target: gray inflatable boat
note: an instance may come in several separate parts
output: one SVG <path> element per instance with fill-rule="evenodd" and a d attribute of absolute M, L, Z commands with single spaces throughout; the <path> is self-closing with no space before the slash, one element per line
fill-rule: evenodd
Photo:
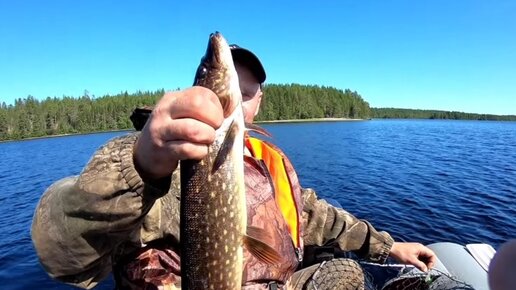
<path fill-rule="evenodd" d="M 425 273 L 410 265 L 393 264 L 387 263 L 382 265 L 365 262 L 361 263 L 364 269 L 369 275 L 370 284 L 369 288 L 383 290 L 463 290 L 489 290 L 487 273 L 489 264 L 495 253 L 494 248 L 487 244 L 469 244 L 465 246 L 454 243 L 443 242 L 428 245 L 436 254 L 438 259 L 433 269 Z"/>

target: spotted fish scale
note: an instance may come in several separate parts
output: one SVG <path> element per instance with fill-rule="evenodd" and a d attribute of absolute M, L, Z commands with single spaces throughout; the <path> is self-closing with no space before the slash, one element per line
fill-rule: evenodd
<path fill-rule="evenodd" d="M 224 109 L 225 120 L 216 133 L 215 142 L 208 147 L 208 155 L 200 161 L 192 160 L 181 161 L 181 252 L 182 289 L 240 289 L 241 284 L 243 259 L 242 238 L 246 230 L 246 212 L 243 157 L 243 143 L 245 126 L 241 103 L 241 95 L 236 71 L 233 64 L 230 48 L 220 33 L 211 34 L 206 54 L 202 60 L 197 72 L 194 84 L 209 88 L 217 94 Z"/>

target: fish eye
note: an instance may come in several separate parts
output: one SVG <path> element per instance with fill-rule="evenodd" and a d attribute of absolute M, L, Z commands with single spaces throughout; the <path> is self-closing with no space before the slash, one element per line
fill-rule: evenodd
<path fill-rule="evenodd" d="M 202 78 L 206 77 L 207 73 L 208 73 L 208 69 L 204 66 L 200 66 L 197 72 L 198 78 Z"/>

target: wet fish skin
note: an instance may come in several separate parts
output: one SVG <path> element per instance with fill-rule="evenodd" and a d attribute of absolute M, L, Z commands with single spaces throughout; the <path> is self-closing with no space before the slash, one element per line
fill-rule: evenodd
<path fill-rule="evenodd" d="M 244 145 L 243 143 L 245 126 L 241 103 L 242 98 L 236 72 L 228 44 L 220 33 L 211 34 L 206 54 L 202 59 L 196 74 L 194 85 L 207 87 L 216 93 L 223 107 L 225 119 L 220 128 L 216 130 L 215 142 L 209 146 L 207 156 L 201 160 L 184 160 L 180 162 L 181 178 L 181 224 L 180 228 L 181 242 L 181 265 L 182 289 L 240 289 L 242 282 L 243 255 L 242 240 L 246 231 L 247 219 L 245 195 L 243 156 Z"/>
<path fill-rule="evenodd" d="M 181 269 L 182 289 L 240 289 L 242 284 L 243 264 L 243 246 L 259 260 L 269 265 L 274 265 L 281 261 L 279 254 L 265 242 L 268 236 L 265 230 L 247 226 L 247 214 L 244 175 L 244 133 L 246 129 L 242 106 L 242 99 L 237 72 L 234 66 L 230 48 L 223 36 L 219 32 L 211 34 L 206 53 L 202 59 L 197 71 L 194 84 L 208 88 L 216 93 L 223 107 L 225 120 L 216 131 L 215 141 L 208 148 L 208 155 L 201 160 L 184 160 L 180 162 L 181 188 L 180 228 L 181 242 Z M 266 131 L 254 125 L 249 125 L 251 130 L 267 135 Z"/>

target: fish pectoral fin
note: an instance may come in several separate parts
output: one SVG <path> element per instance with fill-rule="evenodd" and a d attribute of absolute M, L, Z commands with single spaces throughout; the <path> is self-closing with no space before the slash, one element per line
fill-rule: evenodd
<path fill-rule="evenodd" d="M 251 123 L 245 123 L 245 127 L 247 131 L 251 131 L 265 136 L 271 138 L 272 138 L 272 134 L 263 128 L 255 124 Z"/>
<path fill-rule="evenodd" d="M 237 122 L 236 123 L 234 119 L 231 123 L 219 150 L 213 163 L 212 172 L 212 173 L 216 172 L 225 161 L 233 148 L 238 131 L 239 130 Z"/>
<path fill-rule="evenodd" d="M 248 234 L 244 235 L 243 240 L 244 247 L 254 256 L 259 260 L 267 264 L 272 265 L 279 264 L 281 261 L 281 257 L 279 253 L 266 242 L 260 237 L 269 237 L 268 233 L 264 230 L 259 228 L 253 227 L 248 227 Z"/>

